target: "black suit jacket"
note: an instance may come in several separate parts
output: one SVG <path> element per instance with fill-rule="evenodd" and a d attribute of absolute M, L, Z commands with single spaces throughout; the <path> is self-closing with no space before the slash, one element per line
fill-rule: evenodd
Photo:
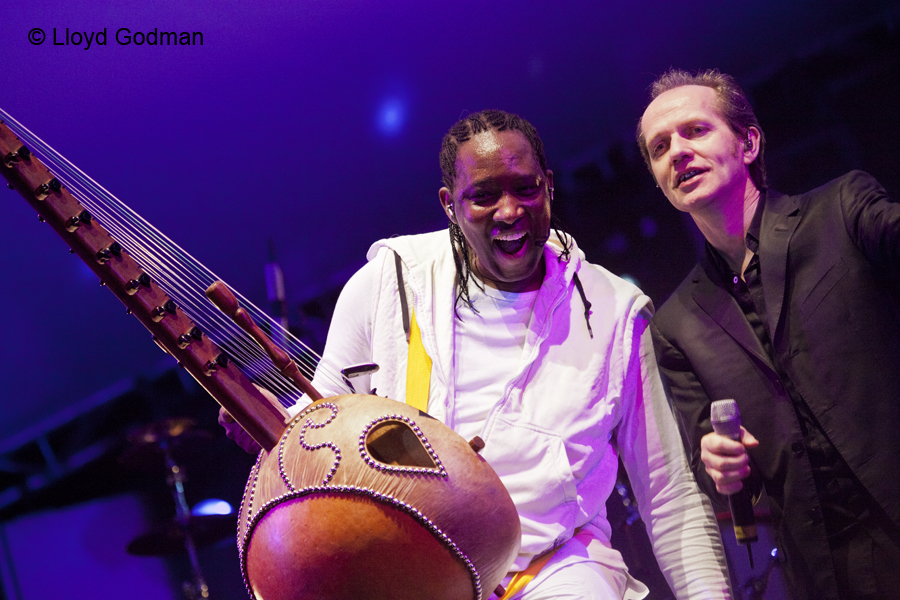
<path fill-rule="evenodd" d="M 713 400 L 735 398 L 744 426 L 760 440 L 759 448 L 750 450 L 754 486 L 765 485 L 781 552 L 788 562 L 788 574 L 798 597 L 837 598 L 833 569 L 810 465 L 805 453 L 798 420 L 779 373 L 790 380 L 857 478 L 895 523 L 900 524 L 900 401 L 900 204 L 891 201 L 878 183 L 866 173 L 853 172 L 805 194 L 791 197 L 768 191 L 763 210 L 758 255 L 773 355 L 768 356 L 737 304 L 705 256 L 658 311 L 652 325 L 660 368 L 681 418 L 691 462 L 700 485 L 714 498 L 718 495 L 700 460 L 700 438 L 711 430 L 708 407 Z"/>

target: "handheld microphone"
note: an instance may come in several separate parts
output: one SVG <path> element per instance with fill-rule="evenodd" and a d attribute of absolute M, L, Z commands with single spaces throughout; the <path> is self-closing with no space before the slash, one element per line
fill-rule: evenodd
<path fill-rule="evenodd" d="M 750 492 L 745 485 L 741 490 L 728 496 L 730 509 L 732 516 L 735 537 L 738 543 L 747 545 L 749 559 L 751 568 L 753 568 L 752 552 L 750 544 L 758 539 Z M 731 399 L 712 401 L 710 416 L 711 423 L 715 433 L 737 441 L 741 440 L 741 417 L 735 400 Z"/>

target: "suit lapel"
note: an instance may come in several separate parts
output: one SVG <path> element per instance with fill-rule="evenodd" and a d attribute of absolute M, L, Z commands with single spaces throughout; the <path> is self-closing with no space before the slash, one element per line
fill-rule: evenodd
<path fill-rule="evenodd" d="M 785 297 L 785 285 L 789 242 L 800 221 L 799 211 L 794 198 L 771 192 L 767 194 L 760 230 L 759 256 L 762 281 L 768 319 L 768 328 L 774 345 L 778 337 L 778 327 Z"/>
<path fill-rule="evenodd" d="M 771 369 L 775 370 L 761 343 L 754 333 L 752 328 L 746 319 L 737 302 L 730 293 L 716 285 L 708 271 L 714 269 L 705 256 L 699 268 L 695 270 L 693 296 L 698 305 L 730 336 L 748 352 Z"/>

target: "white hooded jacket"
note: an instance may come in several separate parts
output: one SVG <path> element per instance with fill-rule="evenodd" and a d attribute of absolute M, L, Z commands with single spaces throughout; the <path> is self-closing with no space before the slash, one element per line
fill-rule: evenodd
<path fill-rule="evenodd" d="M 662 571 L 679 598 L 727 598 L 729 587 L 719 532 L 706 497 L 699 492 L 686 461 L 674 418 L 658 374 L 648 327 L 653 305 L 637 287 L 586 261 L 570 238 L 570 259 L 561 259 L 558 244 L 545 246 L 546 275 L 536 299 L 518 372 L 506 377 L 510 382 L 502 398 L 492 408 L 480 434 L 486 445 L 481 454 L 497 472 L 512 497 L 521 518 L 523 544 L 512 569 L 523 570 L 534 557 L 570 539 L 579 527 L 578 537 L 588 546 L 589 558 L 615 570 L 626 570 L 620 554 L 611 547 L 605 504 L 616 482 L 618 455 L 623 461 Z M 320 369 L 335 372 L 354 363 L 376 362 L 380 371 L 354 380 L 355 389 L 405 401 L 407 341 L 403 326 L 394 251 L 402 258 L 405 290 L 422 335 L 422 344 L 433 362 L 428 413 L 453 428 L 454 420 L 454 313 L 456 270 L 447 231 L 392 238 L 374 243 L 368 254 L 369 262 L 351 278 L 338 299 Z M 324 392 L 342 393 L 317 375 L 315 383 Z M 583 298 L 573 281 L 576 272 L 585 292 Z"/>

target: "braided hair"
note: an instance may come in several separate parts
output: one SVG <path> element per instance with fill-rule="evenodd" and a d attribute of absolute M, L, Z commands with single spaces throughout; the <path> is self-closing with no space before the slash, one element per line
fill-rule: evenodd
<path fill-rule="evenodd" d="M 517 115 L 500 110 L 485 110 L 467 116 L 454 124 L 443 138 L 439 155 L 443 183 L 452 193 L 457 175 L 457 159 L 459 147 L 477 135 L 489 131 L 519 131 L 527 138 L 542 171 L 546 173 L 547 167 L 543 144 L 536 129 L 531 123 Z M 449 224 L 450 239 L 457 272 L 457 293 L 454 308 L 457 318 L 460 318 L 457 310 L 460 300 L 466 303 L 473 311 L 477 312 L 470 299 L 468 286 L 470 279 L 483 290 L 477 280 L 471 277 L 471 251 L 459 226 L 451 220 Z M 562 231 L 560 222 L 551 212 L 552 226 L 563 248 L 559 259 L 568 261 L 571 247 L 568 234 Z"/>

